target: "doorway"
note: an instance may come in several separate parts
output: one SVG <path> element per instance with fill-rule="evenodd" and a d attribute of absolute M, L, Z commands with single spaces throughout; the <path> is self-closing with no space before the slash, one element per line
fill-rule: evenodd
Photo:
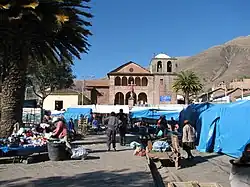
<path fill-rule="evenodd" d="M 55 103 L 55 110 L 59 111 L 63 109 L 63 101 L 59 100 L 61 101 L 56 100 Z"/>

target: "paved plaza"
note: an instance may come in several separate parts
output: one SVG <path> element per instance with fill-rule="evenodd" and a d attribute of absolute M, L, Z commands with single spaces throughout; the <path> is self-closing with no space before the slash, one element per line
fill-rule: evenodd
<path fill-rule="evenodd" d="M 18 187 L 81 187 L 110 187 L 115 186 L 124 187 L 122 186 L 131 187 L 140 187 L 138 186 L 150 187 L 154 186 L 152 177 L 145 158 L 133 156 L 133 151 L 125 147 L 117 147 L 118 151 L 116 152 L 106 152 L 105 136 L 99 136 L 97 140 L 94 135 L 86 140 L 87 143 L 85 147 L 92 150 L 87 160 L 69 161 L 56 162 L 48 161 L 31 164 L 0 164 L 0 187 L 9 187 L 13 186 Z M 94 144 L 90 144 L 91 140 L 95 141 Z"/>
<path fill-rule="evenodd" d="M 106 152 L 106 135 L 101 136 L 91 136 L 82 141 L 74 142 L 78 144 L 84 144 L 85 147 L 91 150 L 88 160 L 75 160 L 55 162 L 50 161 L 40 162 L 32 164 L 0 164 L 0 186 L 3 187 L 55 187 L 101 187 L 123 186 L 130 187 L 140 187 L 138 186 L 150 187 L 154 186 L 153 180 L 149 169 L 145 157 L 141 157 L 133 156 L 133 151 L 126 147 L 117 146 L 118 152 Z M 229 157 L 223 155 L 204 153 L 200 153 L 196 151 L 195 154 L 196 158 L 192 161 L 188 161 L 184 160 L 182 164 L 184 168 L 177 170 L 175 168 L 165 167 L 159 170 L 165 183 L 173 181 L 189 181 L 212 182 L 217 182 L 224 187 L 229 187 L 229 179 L 228 181 L 230 170 Z"/>
<path fill-rule="evenodd" d="M 215 182 L 219 184 L 223 187 L 230 187 L 229 178 L 230 171 L 231 167 L 229 161 L 231 158 L 225 155 L 221 155 L 214 153 L 201 153 L 197 151 L 193 151 L 195 156 L 194 160 L 190 161 L 184 159 L 181 163 L 183 167 L 182 169 L 176 170 L 175 168 L 171 167 L 163 168 L 159 169 L 159 171 L 165 183 L 174 181 L 181 182 L 191 181 L 208 182 Z M 185 156 L 185 153 L 181 154 Z M 159 166 L 160 164 L 161 163 L 157 164 Z"/>

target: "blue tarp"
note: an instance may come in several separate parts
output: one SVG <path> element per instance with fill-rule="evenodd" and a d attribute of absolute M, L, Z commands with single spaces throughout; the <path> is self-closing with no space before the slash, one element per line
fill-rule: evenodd
<path fill-rule="evenodd" d="M 168 121 L 169 120 L 170 120 L 172 116 L 175 120 L 179 120 L 179 112 L 174 110 L 170 110 L 166 111 L 167 110 L 151 109 L 148 109 L 144 110 L 134 111 L 130 113 L 130 117 L 133 119 L 143 118 L 146 119 L 154 119 L 156 120 L 160 118 L 160 116 L 164 115 Z"/>
<path fill-rule="evenodd" d="M 66 112 L 63 115 L 67 122 L 68 121 L 69 121 L 71 117 L 74 120 L 79 119 L 80 115 L 83 115 L 85 117 L 90 117 L 91 112 L 92 114 L 92 109 L 90 108 L 68 108 Z"/>
<path fill-rule="evenodd" d="M 179 121 L 180 124 L 183 124 L 184 120 L 190 120 L 188 121 L 192 124 L 191 125 L 195 126 L 198 119 L 201 113 L 208 109 L 209 108 L 215 105 L 211 103 L 203 103 L 201 104 L 192 104 L 187 107 L 187 108 L 182 110 L 180 114 Z"/>
<path fill-rule="evenodd" d="M 200 151 L 210 151 L 212 150 L 216 152 L 220 152 L 228 155 L 233 157 L 237 157 L 241 156 L 243 150 L 246 144 L 250 143 L 250 134 L 249 136 L 250 128 L 250 122 L 248 118 L 250 106 L 250 101 L 240 101 L 235 103 L 225 104 L 219 104 L 214 106 L 203 112 L 200 116 L 196 124 L 201 126 L 201 130 L 199 144 L 197 148 Z"/>

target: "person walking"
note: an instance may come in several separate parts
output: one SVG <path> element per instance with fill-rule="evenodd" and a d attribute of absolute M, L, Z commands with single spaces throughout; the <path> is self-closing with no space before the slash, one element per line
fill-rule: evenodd
<path fill-rule="evenodd" d="M 232 165 L 232 166 L 229 179 L 231 187 L 250 187 L 250 144 L 246 144 L 245 148 L 242 155 L 239 159 L 233 160 L 235 159 L 229 161 Z"/>
<path fill-rule="evenodd" d="M 123 113 L 123 109 L 120 109 L 120 111 L 117 116 L 118 118 L 121 122 L 121 124 L 119 126 L 120 143 L 121 146 L 125 146 L 126 142 L 126 138 L 127 124 L 127 118 L 126 114 Z"/>
<path fill-rule="evenodd" d="M 121 123 L 119 119 L 116 117 L 115 112 L 111 112 L 111 115 L 108 117 L 104 119 L 104 124 L 107 124 L 107 134 L 108 138 L 107 143 L 108 150 L 106 151 L 110 151 L 110 147 L 112 143 L 114 151 L 116 151 L 116 131 L 119 124 Z"/>
<path fill-rule="evenodd" d="M 187 160 L 188 159 L 192 159 L 195 157 L 192 154 L 191 150 L 195 148 L 195 144 L 196 134 L 194 127 L 192 127 L 188 120 L 185 120 L 184 122 L 183 133 L 182 138 L 183 150 L 187 152 L 188 156 Z"/>

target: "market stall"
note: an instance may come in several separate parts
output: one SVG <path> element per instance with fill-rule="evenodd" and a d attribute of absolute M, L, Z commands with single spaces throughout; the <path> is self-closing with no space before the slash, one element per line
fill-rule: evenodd
<path fill-rule="evenodd" d="M 0 142 L 0 157 L 14 157 L 13 162 L 17 159 L 20 161 L 26 160 L 28 163 L 31 158 L 30 156 L 34 154 L 34 153 L 38 153 L 39 154 L 43 152 L 47 152 L 47 148 L 46 144 L 47 142 L 47 138 L 45 138 L 44 134 L 38 132 L 34 129 L 28 128 L 20 128 L 20 130 L 15 134 L 6 139 L 1 139 Z"/>

